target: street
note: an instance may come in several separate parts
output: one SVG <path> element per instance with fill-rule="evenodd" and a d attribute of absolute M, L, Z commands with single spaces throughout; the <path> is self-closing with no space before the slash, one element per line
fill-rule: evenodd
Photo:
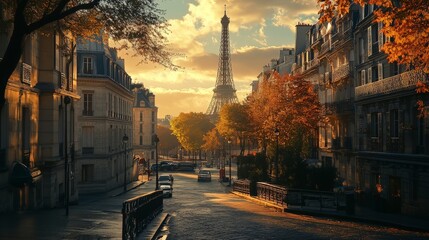
<path fill-rule="evenodd" d="M 273 210 L 238 197 L 228 192 L 229 188 L 216 181 L 219 176 L 215 173 L 211 182 L 197 182 L 196 174 L 175 173 L 175 178 L 173 198 L 164 200 L 164 211 L 169 212 L 172 216 L 167 226 L 170 239 L 416 239 L 429 238 L 429 234 L 424 234 L 383 227 L 370 226 L 364 224 L 298 215 L 294 214 L 277 212 Z"/>
<path fill-rule="evenodd" d="M 197 173 L 174 172 L 174 185 L 173 198 L 164 198 L 164 212 L 170 213 L 171 217 L 161 234 L 168 234 L 168 239 L 418 239 L 429 238 L 429 234 L 413 232 L 383 227 L 371 226 L 364 224 L 278 212 L 236 196 L 230 193 L 226 183 L 218 182 L 217 169 L 210 169 L 213 173 L 211 182 L 197 182 Z M 57 209 L 5 214 L 0 216 L 0 239 L 120 239 L 122 225 L 121 204 L 126 199 L 152 191 L 155 186 L 153 180 L 123 195 L 115 196 L 86 196 L 82 198 L 81 203 L 70 207 L 70 215 L 66 218 L 64 209 Z"/>

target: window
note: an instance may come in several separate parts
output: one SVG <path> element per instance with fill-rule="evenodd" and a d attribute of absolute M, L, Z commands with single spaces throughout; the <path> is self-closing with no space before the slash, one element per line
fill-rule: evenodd
<path fill-rule="evenodd" d="M 378 47 L 380 52 L 381 50 L 381 49 L 384 43 L 384 39 L 383 34 L 381 31 L 383 26 L 382 22 L 378 22 Z"/>
<path fill-rule="evenodd" d="M 144 121 L 143 120 L 143 112 L 140 112 L 140 122 Z"/>
<path fill-rule="evenodd" d="M 399 120 L 398 109 L 394 109 L 390 111 L 390 137 L 393 138 L 398 138 L 399 134 Z"/>
<path fill-rule="evenodd" d="M 86 116 L 93 116 L 93 94 L 91 93 L 84 93 L 84 98 L 83 105 L 84 103 L 83 111 L 83 115 Z"/>
<path fill-rule="evenodd" d="M 139 132 L 142 133 L 143 133 L 143 125 L 141 122 L 139 125 Z"/>
<path fill-rule="evenodd" d="M 156 112 L 152 111 L 152 122 L 155 122 L 155 113 Z"/>
<path fill-rule="evenodd" d="M 92 74 L 93 72 L 93 61 L 91 57 L 84 57 L 83 60 L 83 73 L 86 74 Z"/>
<path fill-rule="evenodd" d="M 94 164 L 86 164 L 82 165 L 82 182 L 90 182 L 94 181 Z"/>
<path fill-rule="evenodd" d="M 378 63 L 377 67 L 378 75 L 377 73 L 378 80 L 382 80 L 383 78 L 383 67 L 382 63 Z"/>
<path fill-rule="evenodd" d="M 155 124 L 152 124 L 152 134 L 156 133 L 155 132 Z"/>
<path fill-rule="evenodd" d="M 361 76 L 361 85 L 365 85 L 366 83 L 366 71 L 364 70 L 362 70 L 360 74 Z"/>
<path fill-rule="evenodd" d="M 23 157 L 22 155 L 23 160 L 22 161 L 27 167 L 31 167 L 30 164 L 30 137 L 31 139 L 30 132 L 30 124 L 31 126 L 30 117 L 31 119 L 30 113 L 30 109 L 26 107 L 22 107 L 22 144 L 21 142 L 22 151 Z"/>
<path fill-rule="evenodd" d="M 371 137 L 374 138 L 378 138 L 379 136 L 379 117 L 378 119 L 379 115 L 378 113 L 371 113 Z"/>
<path fill-rule="evenodd" d="M 143 145 L 143 137 L 141 136 L 139 136 L 139 144 L 142 145 Z"/>
<path fill-rule="evenodd" d="M 372 54 L 372 29 L 370 25 L 367 30 L 367 33 L 368 37 L 367 35 L 368 47 L 368 56 L 371 56 Z"/>
<path fill-rule="evenodd" d="M 85 126 L 83 127 L 82 128 L 82 154 L 93 154 L 94 152 L 94 127 L 92 126 Z"/>
<path fill-rule="evenodd" d="M 365 50 L 364 45 L 364 40 L 363 38 L 359 38 L 359 63 L 363 63 L 364 61 Z"/>
<path fill-rule="evenodd" d="M 372 68 L 368 68 L 368 72 L 367 75 L 368 73 L 368 78 L 367 79 L 368 83 L 371 83 L 373 78 L 372 75 Z"/>

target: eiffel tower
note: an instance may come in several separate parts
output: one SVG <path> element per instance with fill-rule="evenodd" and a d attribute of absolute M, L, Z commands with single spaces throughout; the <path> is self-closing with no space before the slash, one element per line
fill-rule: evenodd
<path fill-rule="evenodd" d="M 220 50 L 218 68 L 216 83 L 213 96 L 209 106 L 206 112 L 207 115 L 211 115 L 215 117 L 219 114 L 221 107 L 226 104 L 233 103 L 238 103 L 238 99 L 236 95 L 235 87 L 233 82 L 231 61 L 230 56 L 229 31 L 228 26 L 230 22 L 229 18 L 226 14 L 226 4 L 223 18 L 221 19 L 222 29 Z"/>

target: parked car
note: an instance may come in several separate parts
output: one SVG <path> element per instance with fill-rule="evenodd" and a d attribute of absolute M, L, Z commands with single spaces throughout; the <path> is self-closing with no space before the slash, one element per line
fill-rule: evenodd
<path fill-rule="evenodd" d="M 172 197 L 173 192 L 173 188 L 172 185 L 167 182 L 161 182 L 159 185 L 159 189 L 163 191 L 163 196 L 166 197 Z"/>
<path fill-rule="evenodd" d="M 165 185 L 167 184 L 173 186 L 173 183 L 174 179 L 172 175 L 171 174 L 169 175 L 162 175 L 158 177 L 158 184 L 161 185 L 161 184 Z"/>
<path fill-rule="evenodd" d="M 210 182 L 211 180 L 211 172 L 207 170 L 200 170 L 198 174 L 198 182 L 202 181 L 206 181 Z"/>

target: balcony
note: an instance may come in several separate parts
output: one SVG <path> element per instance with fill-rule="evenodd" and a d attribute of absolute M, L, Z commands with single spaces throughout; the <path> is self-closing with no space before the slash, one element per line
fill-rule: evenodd
<path fill-rule="evenodd" d="M 321 53 L 319 54 L 323 54 L 330 50 L 331 50 L 331 39 L 327 40 L 329 41 L 324 42 L 321 46 Z"/>
<path fill-rule="evenodd" d="M 94 147 L 82 147 L 82 155 L 89 155 L 94 154 Z"/>
<path fill-rule="evenodd" d="M 423 81 L 421 82 L 428 83 L 428 79 L 427 75 L 420 71 L 413 70 L 401 74 L 390 77 L 374 82 L 360 86 L 355 88 L 355 95 L 357 100 L 375 96 L 376 95 L 380 95 L 389 94 L 397 91 L 406 90 L 410 90 L 415 89 L 418 81 Z"/>
<path fill-rule="evenodd" d="M 335 70 L 332 74 L 332 81 L 334 82 L 338 82 L 340 80 L 345 78 L 349 76 L 351 71 L 350 70 L 350 66 L 347 62 L 347 64 L 342 65 L 336 69 Z"/>
<path fill-rule="evenodd" d="M 315 58 L 313 59 L 308 62 L 307 61 L 306 70 L 307 70 L 319 65 L 319 59 L 317 58 Z"/>

